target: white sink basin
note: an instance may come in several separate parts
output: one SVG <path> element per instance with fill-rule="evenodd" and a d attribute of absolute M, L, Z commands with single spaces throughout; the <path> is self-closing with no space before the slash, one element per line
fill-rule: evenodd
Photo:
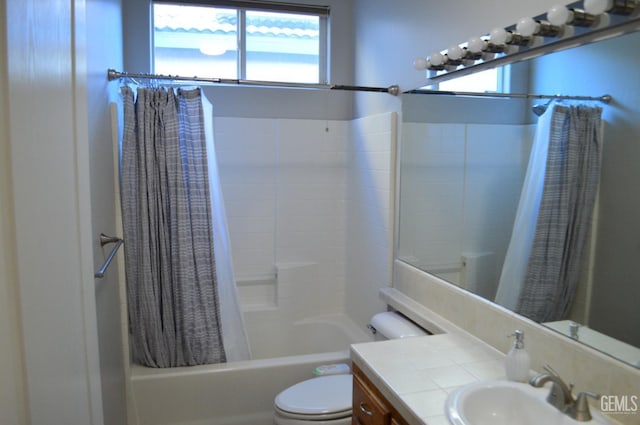
<path fill-rule="evenodd" d="M 609 425 L 610 423 L 602 414 L 591 409 L 593 419 L 588 422 L 577 422 L 545 401 L 550 388 L 535 388 L 528 384 L 505 381 L 492 381 L 488 382 L 479 382 L 467 385 L 454 391 L 449 395 L 445 404 L 446 416 L 453 425 L 547 425 Z"/>

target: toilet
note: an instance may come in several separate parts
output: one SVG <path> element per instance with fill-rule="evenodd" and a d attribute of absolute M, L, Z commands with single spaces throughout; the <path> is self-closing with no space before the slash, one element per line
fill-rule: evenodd
<path fill-rule="evenodd" d="M 350 425 L 352 408 L 352 375 L 348 373 L 315 377 L 298 383 L 284 390 L 277 395 L 274 402 L 274 424 L 279 425 Z M 375 340 L 394 339 L 428 335 L 428 333 L 396 312 L 383 312 L 375 315 L 368 326 L 375 336 Z"/>

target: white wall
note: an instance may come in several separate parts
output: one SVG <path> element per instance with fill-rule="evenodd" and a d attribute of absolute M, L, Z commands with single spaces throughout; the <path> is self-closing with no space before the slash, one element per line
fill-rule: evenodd
<path fill-rule="evenodd" d="M 8 267 L 9 285 L 17 289 L 17 302 L 24 345 L 24 363 L 27 406 L 30 424 L 103 424 L 91 252 L 88 140 L 86 113 L 85 68 L 84 2 L 50 1 L 45 8 L 37 0 L 6 3 L 6 43 L 7 85 L 9 120 L 5 135 L 10 150 L 12 203 L 8 202 L 14 217 L 15 241 L 9 233 L 2 238 L 3 251 L 11 250 L 14 254 Z M 20 392 L 16 390 L 17 416 L 22 417 Z M 18 331 L 14 328 L 14 337 L 8 340 L 15 344 Z M 20 388 L 20 379 L 14 377 L 16 388 Z M 21 365 L 16 361 L 1 368 Z"/>

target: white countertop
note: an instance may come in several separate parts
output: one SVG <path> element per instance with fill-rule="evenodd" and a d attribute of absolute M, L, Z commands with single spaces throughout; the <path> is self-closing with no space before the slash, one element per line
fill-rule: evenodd
<path fill-rule="evenodd" d="M 351 346 L 351 359 L 410 424 L 449 425 L 444 412 L 444 405 L 448 394 L 455 389 L 475 381 L 505 379 L 504 354 L 473 337 L 462 333 L 455 332 L 421 337 L 356 344 Z"/>

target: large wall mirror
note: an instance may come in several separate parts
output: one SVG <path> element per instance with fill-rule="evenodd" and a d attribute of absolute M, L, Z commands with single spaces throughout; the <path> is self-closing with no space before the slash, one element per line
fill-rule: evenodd
<path fill-rule="evenodd" d="M 538 115 L 548 106 L 545 101 L 431 96 L 422 94 L 404 94 L 400 166 L 400 201 L 397 257 L 401 260 L 501 305 L 497 295 L 501 278 L 528 167 L 533 139 L 540 119 Z M 580 278 L 569 309 L 559 317 L 548 318 L 543 324 L 639 368 L 640 366 L 640 271 L 635 268 L 640 262 L 640 111 L 640 55 L 640 33 L 632 33 L 544 56 L 511 66 L 513 83 L 530 93 L 563 94 L 595 96 L 610 94 L 614 100 L 608 105 L 602 105 L 603 145 L 598 192 L 580 266 Z"/>

